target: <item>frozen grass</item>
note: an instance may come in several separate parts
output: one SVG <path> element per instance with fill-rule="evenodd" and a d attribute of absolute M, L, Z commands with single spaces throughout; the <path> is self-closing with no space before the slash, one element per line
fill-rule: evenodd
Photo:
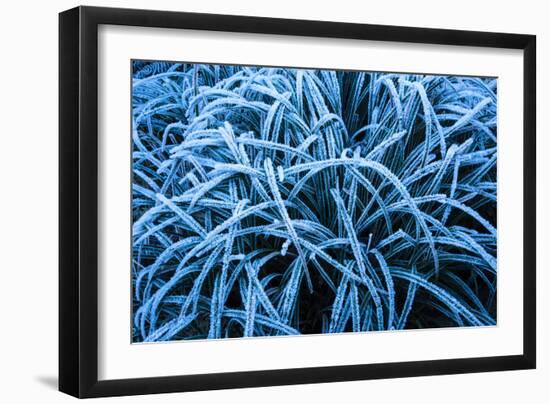
<path fill-rule="evenodd" d="M 464 326 L 480 326 L 496 324 L 496 79 L 480 78 L 167 63 L 135 62 L 133 68 L 133 338 L 135 342 Z"/>

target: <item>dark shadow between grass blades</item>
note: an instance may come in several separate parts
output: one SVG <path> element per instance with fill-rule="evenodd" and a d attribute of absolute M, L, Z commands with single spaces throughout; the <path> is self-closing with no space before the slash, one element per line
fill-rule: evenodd
<path fill-rule="evenodd" d="M 496 325 L 496 115 L 497 79 L 398 74 L 133 61 L 133 123 L 133 261 L 133 342 L 329 333 Z"/>

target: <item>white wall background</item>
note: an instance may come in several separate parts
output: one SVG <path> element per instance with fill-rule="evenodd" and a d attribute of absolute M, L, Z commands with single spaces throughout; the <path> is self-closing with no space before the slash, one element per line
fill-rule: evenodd
<path fill-rule="evenodd" d="M 47 404 L 69 402 L 71 398 L 57 392 L 57 62 L 57 13 L 80 4 L 74 1 L 62 0 L 55 3 L 34 1 L 7 1 L 2 4 L 0 31 L 0 118 L 0 365 L 0 401 L 7 403 L 39 402 Z M 496 403 L 546 403 L 550 398 L 550 315 L 550 275 L 544 269 L 550 250 L 550 236 L 544 231 L 550 224 L 549 212 L 543 208 L 550 202 L 550 189 L 546 188 L 550 159 L 543 154 L 550 144 L 550 122 L 545 119 L 550 106 L 550 100 L 544 93 L 549 90 L 550 52 L 550 26 L 544 0 L 525 0 L 512 2 L 468 0 L 449 2 L 396 0 L 379 2 L 350 0 L 301 2 L 294 0 L 263 1 L 259 0 L 204 0 L 192 2 L 161 0 L 154 1 L 89 1 L 87 5 L 175 10 L 427 27 L 529 33 L 538 35 L 538 182 L 538 366 L 538 370 L 313 385 L 117 398 L 108 402 L 143 403 L 214 403 L 264 403 L 297 402 L 340 403 L 344 401 L 372 402 L 441 403 L 487 402 Z"/>

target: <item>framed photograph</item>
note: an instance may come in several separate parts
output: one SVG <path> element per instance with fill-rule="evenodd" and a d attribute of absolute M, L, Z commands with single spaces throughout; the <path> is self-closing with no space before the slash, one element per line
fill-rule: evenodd
<path fill-rule="evenodd" d="M 433 375 L 535 368 L 535 99 L 536 36 L 525 35 L 157 11 L 79 7 L 59 14 L 60 150 L 59 389 L 77 398 Z"/>

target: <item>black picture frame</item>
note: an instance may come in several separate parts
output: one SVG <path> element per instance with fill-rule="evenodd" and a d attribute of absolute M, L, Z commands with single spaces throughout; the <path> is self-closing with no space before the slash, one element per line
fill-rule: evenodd
<path fill-rule="evenodd" d="M 283 385 L 494 371 L 536 368 L 536 165 L 535 157 L 536 85 L 536 36 L 526 35 L 373 25 L 160 11 L 87 7 L 78 7 L 59 14 L 59 288 L 59 387 L 61 391 L 80 398 Z M 98 381 L 98 140 L 98 28 L 99 24 L 302 36 L 496 48 L 523 49 L 524 66 L 523 93 L 524 190 L 523 267 L 523 351 L 521 355 L 372 364 L 161 377 Z"/>

